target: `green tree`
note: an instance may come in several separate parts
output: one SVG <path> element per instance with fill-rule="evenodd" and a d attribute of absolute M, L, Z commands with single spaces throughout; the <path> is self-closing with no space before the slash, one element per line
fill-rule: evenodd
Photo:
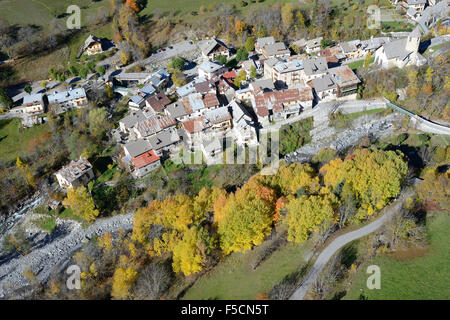
<path fill-rule="evenodd" d="M 248 54 L 247 50 L 241 48 L 240 50 L 239 48 L 236 54 L 236 57 L 237 61 L 242 62 L 240 61 L 244 61 L 248 59 Z"/>
<path fill-rule="evenodd" d="M 31 94 L 32 90 L 32 89 L 31 85 L 27 84 L 26 84 L 24 88 L 24 91 L 29 94 Z"/>
<path fill-rule="evenodd" d="M 1 85 L 0 88 L 0 102 L 4 107 L 8 109 L 12 107 L 13 105 L 13 101 L 6 91 Z"/>
<path fill-rule="evenodd" d="M 255 41 L 256 41 L 254 37 L 248 37 L 246 41 L 245 48 L 248 52 L 251 52 L 255 50 Z"/>
<path fill-rule="evenodd" d="M 246 80 L 247 76 L 246 72 L 243 70 L 242 69 L 234 80 L 234 85 L 239 88 L 241 87 L 242 82 Z"/>
<path fill-rule="evenodd" d="M 250 72 L 250 76 L 252 79 L 256 79 L 257 77 L 257 71 L 255 66 L 251 66 Z"/>
<path fill-rule="evenodd" d="M 108 114 L 106 108 L 94 108 L 96 109 L 92 109 L 89 113 L 89 130 L 94 136 L 99 137 L 103 135 L 109 128 L 109 123 L 107 118 Z"/>
<path fill-rule="evenodd" d="M 173 68 L 180 71 L 184 71 L 185 67 L 185 60 L 183 58 L 175 57 L 177 58 L 173 58 L 171 63 L 172 67 Z"/>
<path fill-rule="evenodd" d="M 96 69 L 97 73 L 101 76 L 103 76 L 105 74 L 106 70 L 107 69 L 103 66 L 98 66 Z"/>
<path fill-rule="evenodd" d="M 226 57 L 222 55 L 218 55 L 217 57 L 216 55 L 215 61 L 219 62 L 220 64 L 225 65 L 227 63 L 227 59 Z"/>

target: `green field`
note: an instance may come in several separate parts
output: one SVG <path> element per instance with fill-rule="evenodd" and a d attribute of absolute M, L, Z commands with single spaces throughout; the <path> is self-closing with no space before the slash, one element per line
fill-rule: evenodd
<path fill-rule="evenodd" d="M 104 8 L 108 9 L 110 6 L 110 0 L 104 0 L 96 2 L 89 0 L 22 0 L 4 0 L 0 2 L 0 7 L 1 17 L 12 24 L 31 25 L 40 26 L 45 30 L 49 25 L 50 21 L 56 17 L 64 14 L 70 5 L 75 4 L 79 6 L 81 10 L 81 17 L 82 27 L 88 20 L 90 15 L 96 12 L 100 8 Z M 66 18 L 61 17 L 60 20 L 64 22 Z"/>
<path fill-rule="evenodd" d="M 362 60 L 355 61 L 348 64 L 348 67 L 352 69 L 353 70 L 355 70 L 359 68 L 363 67 L 364 63 L 364 59 L 360 59 Z M 370 64 L 372 64 L 374 62 L 375 58 L 373 56 L 370 60 Z"/>
<path fill-rule="evenodd" d="M 412 258 L 407 259 L 385 254 L 376 257 L 360 266 L 350 289 L 344 299 L 358 299 L 362 293 L 367 299 L 450 299 L 450 236 L 448 232 L 450 228 L 450 215 L 446 212 L 436 212 L 427 218 L 427 233 L 430 245 L 425 254 Z M 381 290 L 369 290 L 366 286 L 367 275 L 365 271 L 369 265 L 379 265 L 381 272 Z"/>
<path fill-rule="evenodd" d="M 19 119 L 12 119 L 10 120 L 0 120 L 0 160 L 13 161 L 19 156 L 26 154 L 29 149 L 34 147 L 38 141 L 40 134 L 47 129 L 47 124 L 40 125 L 36 125 L 30 128 L 25 128 L 21 129 L 21 123 Z"/>
<path fill-rule="evenodd" d="M 251 265 L 255 258 L 261 251 L 261 246 L 256 247 L 251 251 L 244 253 L 234 253 L 227 257 L 222 261 L 211 271 L 199 279 L 186 293 L 183 299 L 191 299 L 195 300 L 210 299 L 230 299 L 247 300 L 254 299 L 259 294 L 263 293 L 268 295 L 271 289 L 277 284 L 286 276 L 301 270 L 306 264 L 305 255 L 309 250 L 308 243 L 297 244 L 289 243 L 278 249 L 258 267 L 254 271 Z"/>
<path fill-rule="evenodd" d="M 182 16 L 187 13 L 191 13 L 193 11 L 198 11 L 202 6 L 209 12 L 218 5 L 223 4 L 235 5 L 239 13 L 245 13 L 251 11 L 260 6 L 270 6 L 277 2 L 282 4 L 290 2 L 293 3 L 297 3 L 297 0 L 265 0 L 262 2 L 257 1 L 253 4 L 251 0 L 245 0 L 249 4 L 246 6 L 241 5 L 242 0 L 227 0 L 226 2 L 219 0 L 211 0 L 207 1 L 201 0 L 178 0 L 164 1 L 158 0 L 156 1 L 149 1 L 146 8 L 142 12 L 143 15 L 150 15 L 154 14 L 155 10 L 161 11 L 164 15 L 173 10 L 176 16 Z M 193 19 L 199 19 L 197 16 L 197 18 L 193 17 Z"/>
<path fill-rule="evenodd" d="M 402 22 L 403 21 L 383 21 L 382 20 L 381 25 L 383 32 L 408 32 L 412 31 L 413 27 L 414 26 L 410 23 L 406 21 Z"/>

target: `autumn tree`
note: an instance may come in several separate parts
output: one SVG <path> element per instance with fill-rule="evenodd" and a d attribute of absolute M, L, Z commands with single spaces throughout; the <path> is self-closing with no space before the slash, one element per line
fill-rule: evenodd
<path fill-rule="evenodd" d="M 186 276 L 196 273 L 202 270 L 204 261 L 200 251 L 199 246 L 202 243 L 199 237 L 197 228 L 192 227 L 185 232 L 182 239 L 174 246 L 173 251 L 173 270 L 177 273 L 182 272 Z"/>
<path fill-rule="evenodd" d="M 112 285 L 112 289 L 111 294 L 114 299 L 125 299 L 129 296 L 129 292 L 131 287 L 137 278 L 138 272 L 132 267 L 125 268 L 121 267 L 116 269 L 113 276 Z"/>
<path fill-rule="evenodd" d="M 218 222 L 218 233 L 220 237 L 220 245 L 225 254 L 242 251 L 250 249 L 255 245 L 261 244 L 270 232 L 273 220 L 276 199 L 275 190 L 262 185 L 256 180 L 252 180 L 254 182 L 245 184 L 242 189 L 237 190 L 235 194 L 230 194 L 225 203 L 221 214 L 222 216 Z"/>
<path fill-rule="evenodd" d="M 310 232 L 321 232 L 325 231 L 333 220 L 338 202 L 338 200 L 334 194 L 327 188 L 323 188 L 319 194 L 315 195 L 305 195 L 298 198 L 291 197 L 287 206 L 288 216 L 287 214 L 288 234 L 288 241 L 302 242 L 308 239 Z"/>
<path fill-rule="evenodd" d="M 407 174 L 408 170 L 407 164 L 403 159 L 403 154 L 398 151 L 389 151 L 365 149 L 360 149 L 347 157 L 343 162 L 340 158 L 331 161 L 320 169 L 325 185 L 335 189 L 338 188 L 346 192 L 339 192 L 343 198 L 347 198 L 348 193 L 352 192 L 360 205 L 358 211 L 357 218 L 364 219 L 385 206 L 391 198 L 395 197 L 400 193 L 402 184 Z"/>
<path fill-rule="evenodd" d="M 281 8 L 281 18 L 285 29 L 289 29 L 294 23 L 295 12 L 294 7 L 292 3 L 285 3 Z"/>
<path fill-rule="evenodd" d="M 64 205 L 71 208 L 74 214 L 80 217 L 89 222 L 94 221 L 97 217 L 99 215 L 99 211 L 95 207 L 94 201 L 92 197 L 88 192 L 84 186 L 79 186 L 81 187 L 75 188 L 71 187 L 68 189 L 67 196 L 63 201 Z"/>

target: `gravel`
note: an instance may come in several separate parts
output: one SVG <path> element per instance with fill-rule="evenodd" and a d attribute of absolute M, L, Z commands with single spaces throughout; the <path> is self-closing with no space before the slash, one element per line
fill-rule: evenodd
<path fill-rule="evenodd" d="M 28 281 L 22 273 L 26 270 L 30 270 L 36 275 L 36 280 L 43 284 L 47 281 L 53 270 L 59 266 L 63 265 L 71 259 L 74 252 L 81 248 L 82 244 L 86 239 L 90 239 L 95 234 L 100 235 L 106 232 L 114 232 L 120 229 L 131 230 L 133 225 L 133 213 L 129 213 L 125 215 L 119 215 L 109 218 L 100 219 L 87 228 L 83 229 L 79 223 L 64 221 L 58 221 L 58 230 L 61 230 L 59 235 L 49 236 L 40 240 L 41 244 L 33 249 L 28 255 L 15 257 L 5 261 L 0 261 L 0 299 L 9 299 L 14 298 L 14 293 L 20 289 L 30 285 Z"/>

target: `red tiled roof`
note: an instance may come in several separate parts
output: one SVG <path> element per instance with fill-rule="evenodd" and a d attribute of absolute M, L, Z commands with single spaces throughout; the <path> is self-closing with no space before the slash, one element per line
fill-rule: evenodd
<path fill-rule="evenodd" d="M 142 154 L 137 157 L 131 159 L 131 160 L 134 165 L 136 169 L 139 169 L 157 161 L 161 158 L 160 157 L 156 155 L 154 150 L 152 149 Z"/>
<path fill-rule="evenodd" d="M 222 77 L 225 79 L 233 79 L 237 77 L 237 75 L 236 70 L 233 70 L 229 72 L 223 74 Z"/>

